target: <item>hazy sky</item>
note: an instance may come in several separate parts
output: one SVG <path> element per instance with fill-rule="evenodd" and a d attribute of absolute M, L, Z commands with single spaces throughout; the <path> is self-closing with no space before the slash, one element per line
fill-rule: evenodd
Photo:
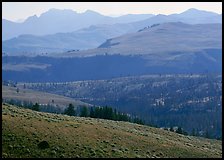
<path fill-rule="evenodd" d="M 115 16 L 127 14 L 145 14 L 149 13 L 154 14 L 165 14 L 180 13 L 190 8 L 194 8 L 202 10 L 210 11 L 215 12 L 221 14 L 222 12 L 222 2 L 2 2 L 2 18 L 10 20 L 15 21 L 19 19 L 25 19 L 30 16 L 36 15 L 38 16 L 42 13 L 52 8 L 63 9 L 71 9 L 79 13 L 84 12 L 89 9 L 100 13 L 104 15 L 111 15 Z"/>

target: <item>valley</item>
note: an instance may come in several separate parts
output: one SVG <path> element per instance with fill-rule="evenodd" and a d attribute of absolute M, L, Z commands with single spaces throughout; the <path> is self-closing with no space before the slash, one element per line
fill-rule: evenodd
<path fill-rule="evenodd" d="M 2 158 L 222 158 L 222 11 L 221 2 L 200 2 L 194 3 L 174 2 L 170 5 L 164 2 L 125 2 L 100 2 L 96 3 L 88 2 L 57 2 L 51 3 L 33 2 L 13 3 L 3 2 L 2 33 Z"/>
<path fill-rule="evenodd" d="M 18 83 L 18 87 L 22 88 L 24 84 L 29 88 L 35 90 L 57 94 L 79 100 L 95 105 L 103 106 L 108 105 L 122 112 L 135 115 L 145 120 L 146 124 L 156 125 L 160 127 L 182 126 L 190 135 L 193 129 L 198 130 L 203 136 L 207 131 L 213 139 L 221 136 L 222 116 L 222 76 L 218 74 L 177 74 L 165 75 L 155 74 L 153 75 L 148 75 L 124 77 L 104 80 L 96 80 L 80 81 L 61 83 Z"/>

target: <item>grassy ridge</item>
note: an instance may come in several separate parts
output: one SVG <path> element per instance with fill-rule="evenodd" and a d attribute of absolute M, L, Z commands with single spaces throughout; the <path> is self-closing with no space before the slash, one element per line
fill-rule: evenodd
<path fill-rule="evenodd" d="M 37 103 L 48 104 L 52 104 L 52 100 L 54 100 L 54 104 L 56 104 L 64 108 L 69 105 L 70 102 L 76 106 L 81 105 L 89 106 L 90 104 L 85 103 L 81 101 L 77 100 L 67 97 L 54 94 L 52 94 L 44 92 L 36 91 L 29 89 L 24 89 L 20 87 L 18 93 L 16 87 L 10 87 L 2 85 L 2 95 L 4 99 L 9 99 L 7 100 L 13 99 L 15 100 L 26 101 L 34 103 L 39 102 Z"/>
<path fill-rule="evenodd" d="M 108 120 L 95 119 L 91 118 L 73 117 L 62 115 L 38 112 L 27 109 L 20 108 L 6 104 L 2 104 L 2 145 L 3 157 L 84 157 L 218 157 L 222 157 L 221 141 L 186 136 L 159 129 L 127 122 L 119 122 Z M 38 144 L 42 141 L 47 141 L 51 147 L 44 149 L 39 149 Z"/>

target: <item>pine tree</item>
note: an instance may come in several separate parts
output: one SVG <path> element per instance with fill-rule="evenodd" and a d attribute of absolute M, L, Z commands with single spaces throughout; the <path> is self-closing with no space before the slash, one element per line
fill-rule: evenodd
<path fill-rule="evenodd" d="M 136 122 L 135 123 L 139 124 L 144 125 L 143 119 L 142 121 L 140 118 L 136 118 Z"/>
<path fill-rule="evenodd" d="M 84 105 L 81 109 L 80 117 L 88 117 L 88 108 L 85 106 Z"/>
<path fill-rule="evenodd" d="M 192 134 L 190 135 L 195 136 L 196 136 L 195 128 L 192 129 Z"/>
<path fill-rule="evenodd" d="M 116 121 L 118 117 L 117 116 L 117 112 L 115 108 L 114 111 L 112 113 L 112 120 L 115 120 Z"/>
<path fill-rule="evenodd" d="M 92 106 L 90 109 L 90 117 L 92 118 L 96 118 L 95 115 L 93 108 Z"/>
<path fill-rule="evenodd" d="M 209 133 L 207 129 L 205 133 L 205 138 L 211 138 L 210 134 Z"/>
<path fill-rule="evenodd" d="M 71 104 L 69 104 L 69 107 L 65 109 L 64 114 L 71 116 L 76 116 L 76 112 L 73 105 Z"/>
<path fill-rule="evenodd" d="M 38 103 L 34 103 L 36 104 L 32 106 L 32 110 L 39 111 L 39 104 Z"/>
<path fill-rule="evenodd" d="M 99 108 L 100 107 L 96 107 L 95 110 L 94 114 L 94 118 L 100 118 L 99 115 L 99 111 L 100 113 Z"/>
<path fill-rule="evenodd" d="M 176 133 L 183 134 L 183 131 L 181 127 L 177 127 L 179 128 L 177 129 Z"/>

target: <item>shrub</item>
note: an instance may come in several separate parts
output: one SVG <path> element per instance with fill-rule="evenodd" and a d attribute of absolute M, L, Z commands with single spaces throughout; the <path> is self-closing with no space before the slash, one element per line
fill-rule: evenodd
<path fill-rule="evenodd" d="M 48 142 L 46 141 L 42 141 L 38 144 L 38 148 L 43 149 L 49 148 L 50 146 Z"/>

